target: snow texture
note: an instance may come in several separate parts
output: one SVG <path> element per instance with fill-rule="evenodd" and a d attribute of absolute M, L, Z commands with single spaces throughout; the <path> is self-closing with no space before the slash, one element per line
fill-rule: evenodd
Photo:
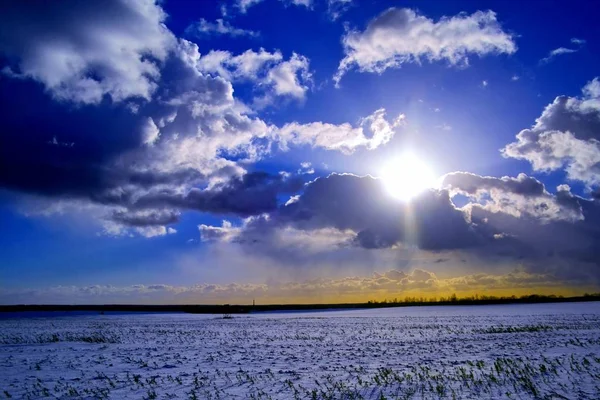
<path fill-rule="evenodd" d="M 172 398 L 205 399 L 259 398 L 268 399 L 421 399 L 425 398 L 508 399 L 600 399 L 600 303 L 591 303 L 447 307 L 422 307 L 314 312 L 260 313 L 224 318 L 220 315 L 166 314 L 88 314 L 68 316 L 0 316 L 0 398 L 132 398 L 163 399 Z"/>

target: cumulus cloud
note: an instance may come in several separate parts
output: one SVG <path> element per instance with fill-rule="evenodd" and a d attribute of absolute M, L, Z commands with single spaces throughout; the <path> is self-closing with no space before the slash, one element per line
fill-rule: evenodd
<path fill-rule="evenodd" d="M 516 135 L 516 141 L 505 146 L 502 150 L 503 156 L 512 158 L 528 160 L 536 171 L 554 171 L 564 168 L 569 179 L 581 181 L 590 186 L 600 185 L 600 81 L 596 78 L 584 85 L 582 96 L 578 97 L 559 96 L 543 110 L 542 115 L 537 119 L 533 127 L 523 130 Z"/>
<path fill-rule="evenodd" d="M 72 108 L 60 107 L 33 87 L 23 86 L 23 80 L 11 80 L 2 87 L 0 99 L 6 107 L 10 103 L 14 111 L 6 115 L 0 140 L 0 184 L 5 188 L 53 199 L 69 199 L 83 207 L 84 202 L 105 207 L 105 213 L 94 213 L 106 225 L 105 215 L 118 215 L 120 211 L 159 210 L 165 209 L 211 211 L 245 216 L 273 210 L 281 193 L 292 194 L 300 188 L 293 178 L 278 182 L 270 178 L 256 181 L 257 174 L 247 174 L 243 166 L 265 157 L 280 140 L 285 140 L 280 149 L 288 150 L 291 144 L 304 144 L 305 140 L 298 140 L 286 127 L 282 136 L 277 126 L 268 124 L 234 96 L 231 80 L 248 79 L 259 70 L 264 82 L 272 82 L 272 92 L 281 95 L 299 96 L 302 90 L 293 89 L 296 82 L 285 74 L 296 71 L 292 65 L 306 64 L 300 56 L 293 56 L 286 62 L 279 53 L 249 52 L 233 57 L 227 73 L 208 74 L 203 65 L 197 44 L 181 39 L 162 64 L 160 85 L 155 90 L 155 98 L 146 103 L 138 103 L 134 114 L 129 106 Z M 313 145 L 333 150 L 349 149 L 357 145 L 373 148 L 388 141 L 396 124 L 386 122 L 380 112 L 362 121 L 360 129 L 343 131 L 332 145 L 322 134 L 316 136 Z M 121 219 L 107 217 L 111 222 L 110 231 L 121 231 L 132 226 Z M 56 110 L 50 114 L 40 114 L 27 104 L 33 100 L 40 108 Z M 38 140 L 23 132 L 24 120 L 28 125 L 27 132 L 43 132 L 45 136 Z M 26 88 L 28 94 L 13 100 L 9 92 Z M 58 146 L 63 143 L 77 143 L 77 146 Z M 228 196 L 242 196 L 238 202 Z M 345 133 L 363 138 L 343 137 Z M 347 138 L 354 144 L 343 144 Z"/>
<path fill-rule="evenodd" d="M 358 126 L 354 127 L 347 123 L 339 125 L 321 122 L 302 124 L 296 122 L 285 124 L 276 133 L 280 147 L 286 149 L 290 144 L 299 145 L 309 145 L 313 147 L 319 147 L 331 150 L 338 150 L 346 154 L 350 154 L 360 147 L 365 147 L 369 149 L 374 149 L 390 141 L 394 136 L 398 128 L 404 125 L 405 118 L 403 113 L 391 122 L 385 119 L 385 109 L 379 109 L 369 116 L 360 120 Z"/>
<path fill-rule="evenodd" d="M 202 241 L 215 241 L 213 240 L 229 242 L 233 240 L 239 235 L 241 231 L 241 227 L 234 227 L 230 221 L 224 220 L 223 219 L 221 227 L 202 224 L 198 226 L 200 232 L 200 236 Z"/>
<path fill-rule="evenodd" d="M 312 76 L 309 69 L 309 59 L 294 52 L 288 60 L 284 60 L 281 52 L 277 51 L 270 53 L 261 48 L 258 52 L 248 50 L 236 56 L 227 51 L 211 51 L 197 60 L 198 71 L 217 75 L 233 81 L 249 81 L 255 83 L 265 92 L 263 96 L 254 101 L 259 107 L 270 104 L 277 95 L 302 100 L 312 82 Z"/>
<path fill-rule="evenodd" d="M 522 174 L 515 178 L 508 177 L 498 178 L 459 172 L 446 175 L 442 184 L 453 192 L 469 196 L 470 202 L 460 210 L 466 213 L 473 227 L 483 236 L 495 240 L 473 250 L 479 254 L 505 256 L 526 262 L 529 271 L 552 271 L 565 279 L 597 280 L 600 276 L 600 255 L 596 249 L 600 242 L 600 203 L 595 199 L 586 199 L 572 194 L 569 185 L 559 185 L 554 194 L 547 192 L 543 184 L 535 179 Z"/>
<path fill-rule="evenodd" d="M 68 1 L 59 3 L 42 3 L 34 7 L 22 2 L 3 2 L 0 8 L 0 52 L 15 62 L 9 65 L 10 76 L 21 76 L 39 81 L 56 99 L 87 104 L 99 104 L 106 95 L 116 102 L 131 98 L 151 99 L 160 78 L 160 63 L 165 60 L 175 43 L 175 38 L 163 24 L 167 14 L 151 0 L 134 1 L 120 0 L 104 4 L 99 12 L 97 4 L 89 2 Z"/>
<path fill-rule="evenodd" d="M 489 11 L 478 11 L 470 15 L 462 14 L 451 17 L 443 17 L 437 22 L 420 14 L 415 10 L 404 8 L 390 8 L 371 20 L 364 31 L 350 30 L 342 39 L 345 55 L 338 68 L 335 78 L 337 84 L 348 70 L 355 68 L 362 72 L 381 73 L 389 68 L 397 68 L 406 63 L 419 63 L 426 60 L 431 62 L 445 60 L 451 65 L 468 65 L 470 55 L 483 56 L 489 54 L 513 54 L 517 48 L 512 35 L 504 31 L 497 20 L 495 12 Z"/>
<path fill-rule="evenodd" d="M 311 75 L 309 71 L 309 60 L 305 57 L 294 53 L 290 59 L 277 65 L 268 72 L 266 82 L 273 85 L 273 89 L 276 95 L 288 95 L 302 99 L 309 88 L 300 82 L 310 83 L 311 79 Z"/>
<path fill-rule="evenodd" d="M 442 185 L 454 192 L 466 195 L 479 202 L 478 204 L 487 209 L 494 212 L 501 212 L 519 217 L 527 215 L 545 222 L 555 220 L 562 220 L 575 221 L 583 219 L 581 208 L 576 201 L 568 201 L 567 197 L 571 195 L 568 186 L 562 186 L 556 196 L 547 192 L 543 183 L 522 173 L 515 178 L 509 177 L 498 178 L 463 172 L 456 172 L 445 175 L 442 180 Z"/>
<path fill-rule="evenodd" d="M 222 35 L 236 37 L 246 36 L 251 37 L 255 37 L 259 36 L 259 33 L 254 31 L 233 27 L 228 21 L 221 18 L 215 20 L 215 22 L 210 22 L 203 18 L 199 20 L 186 28 L 185 33 L 190 36 L 194 36 L 200 38 L 211 36 L 218 36 Z"/>

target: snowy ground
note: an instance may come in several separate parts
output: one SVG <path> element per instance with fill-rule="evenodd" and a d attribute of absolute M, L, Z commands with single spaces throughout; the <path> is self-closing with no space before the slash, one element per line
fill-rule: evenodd
<path fill-rule="evenodd" d="M 178 398 L 201 399 L 258 398 L 376 399 L 388 398 L 487 398 L 600 399 L 600 303 L 574 303 L 568 304 L 397 308 L 393 309 L 294 313 L 269 313 L 245 315 L 227 319 L 215 315 L 164 314 L 90 315 L 62 317 L 0 319 L 0 398 Z"/>

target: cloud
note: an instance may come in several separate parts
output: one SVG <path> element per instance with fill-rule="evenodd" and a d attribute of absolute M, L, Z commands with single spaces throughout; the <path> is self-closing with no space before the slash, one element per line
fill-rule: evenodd
<path fill-rule="evenodd" d="M 448 187 L 453 195 L 457 193 L 469 196 L 470 202 L 460 209 L 468 214 L 468 219 L 481 236 L 495 239 L 475 249 L 475 253 L 501 256 L 523 261 L 530 271 L 550 271 L 567 279 L 591 279 L 597 282 L 600 277 L 600 253 L 596 250 L 600 244 L 600 203 L 595 199 L 586 199 L 572 194 L 568 185 L 558 185 L 555 195 L 547 192 L 543 184 L 535 179 L 522 174 L 516 178 L 506 177 L 500 178 L 480 176 L 473 174 L 459 172 L 446 175 L 443 180 L 443 186 Z"/>
<path fill-rule="evenodd" d="M 544 186 L 541 182 L 534 178 L 530 177 L 523 173 L 519 174 L 517 178 L 507 177 L 498 178 L 487 176 L 480 176 L 472 173 L 464 172 L 453 172 L 444 176 L 442 180 L 442 185 L 459 190 L 463 193 L 470 195 L 475 195 L 482 191 L 488 192 L 492 190 L 497 190 L 512 193 L 529 197 L 538 197 L 546 194 Z"/>
<path fill-rule="evenodd" d="M 238 7 L 241 13 L 246 13 L 249 8 L 263 1 L 264 0 L 237 0 L 236 6 Z"/>
<path fill-rule="evenodd" d="M 287 97 L 299 100 L 303 100 L 312 82 L 312 75 L 309 69 L 309 59 L 294 52 L 288 60 L 284 60 L 280 51 L 270 53 L 261 48 L 258 52 L 248 50 L 236 56 L 227 51 L 211 51 L 197 60 L 198 71 L 217 75 L 232 81 L 253 82 L 263 91 L 263 95 L 255 99 L 254 104 L 259 108 L 272 104 L 276 96 Z"/>
<path fill-rule="evenodd" d="M 237 0 L 236 5 L 240 12 L 244 14 L 248 11 L 248 9 L 264 1 L 265 0 Z M 312 0 L 278 0 L 285 5 L 291 4 L 297 6 L 303 6 L 309 8 L 312 6 Z"/>
<path fill-rule="evenodd" d="M 215 20 L 215 22 L 210 22 L 203 18 L 199 20 L 186 28 L 185 33 L 190 36 L 194 36 L 200 38 L 211 36 L 218 36 L 222 35 L 236 37 L 248 36 L 249 37 L 255 37 L 259 36 L 259 33 L 254 31 L 233 27 L 228 21 L 221 18 Z"/>
<path fill-rule="evenodd" d="M 71 108 L 56 102 L 22 79 L 6 81 L 0 89 L 0 104 L 14 111 L 5 115 L 0 143 L 0 185 L 10 190 L 37 196 L 53 203 L 65 199 L 81 208 L 93 205 L 106 208 L 104 212 L 94 212 L 93 216 L 104 226 L 110 221 L 109 231 L 126 231 L 130 226 L 122 220 L 110 219 L 115 213 L 145 210 L 195 210 L 248 215 L 272 210 L 277 204 L 279 193 L 292 193 L 302 187 L 291 183 L 296 177 L 284 182 L 269 178 L 253 187 L 246 186 L 257 174 L 246 175 L 245 166 L 264 157 L 285 137 L 280 149 L 287 150 L 291 144 L 303 144 L 304 140 L 294 139 L 294 135 L 280 135 L 281 129 L 258 118 L 251 109 L 234 97 L 232 84 L 228 79 L 243 79 L 259 71 L 260 82 L 273 82 L 270 90 L 276 95 L 289 96 L 299 95 L 293 85 L 298 82 L 288 77 L 287 73 L 298 74 L 296 79 L 304 79 L 297 66 L 307 65 L 307 60 L 295 55 L 285 61 L 280 53 L 250 52 L 230 57 L 233 67 L 228 64 L 229 72 L 212 76 L 204 72 L 197 44 L 181 39 L 161 64 L 160 81 L 151 100 L 118 105 Z M 349 134 L 370 136 L 354 143 L 373 148 L 388 141 L 393 133 L 382 115 L 376 114 L 365 119 L 358 131 L 348 130 Z M 341 134 L 333 145 L 319 133 L 313 145 L 335 150 L 352 148 Z M 245 196 L 242 200 L 228 199 L 228 195 Z M 15 91 L 22 93 L 17 99 L 10 95 Z M 37 104 L 39 108 L 30 108 L 30 102 Z M 53 111 L 40 113 L 39 109 Z"/>
<path fill-rule="evenodd" d="M 346 302 L 358 301 L 392 299 L 396 298 L 402 301 L 406 297 L 424 297 L 447 296 L 453 293 L 469 295 L 475 293 L 496 294 L 496 291 L 509 290 L 513 293 L 530 293 L 543 287 L 547 290 L 565 290 L 565 282 L 552 274 L 531 273 L 518 269 L 504 273 L 488 274 L 484 273 L 439 277 L 434 272 L 419 268 L 406 271 L 395 269 L 363 275 L 353 275 L 336 278 L 323 278 L 248 284 L 233 283 L 225 284 L 201 283 L 184 286 L 161 284 L 140 284 L 125 286 L 99 285 L 81 286 L 59 286 L 42 289 L 10 289 L 0 290 L 0 304 L 19 304 L 23 303 L 48 304 L 103 304 L 112 303 L 135 304 L 220 304 L 227 302 L 242 304 L 250 304 L 254 298 L 261 303 L 287 303 L 292 302 L 313 303 L 317 301 Z M 577 283 L 569 282 L 571 291 L 577 288 Z"/>
<path fill-rule="evenodd" d="M 224 220 L 222 222 L 222 226 L 219 227 L 202 224 L 198 226 L 200 232 L 200 236 L 202 241 L 213 241 L 215 240 L 228 242 L 233 240 L 239 235 L 241 231 L 241 227 L 234 227 L 230 221 Z"/>
<path fill-rule="evenodd" d="M 532 128 L 524 129 L 516 135 L 516 141 L 507 145 L 501 150 L 504 157 L 528 160 L 532 165 L 535 171 L 553 171 L 561 169 L 565 170 L 569 179 L 581 181 L 590 186 L 600 185 L 600 81 L 596 78 L 584 85 L 582 96 L 578 97 L 559 96 L 543 110 L 542 114 L 536 121 Z"/>
<path fill-rule="evenodd" d="M 280 175 L 272 175 L 262 172 L 252 172 L 237 178 L 233 178 L 223 183 L 219 183 L 209 188 L 203 189 L 193 188 L 186 192 L 182 193 L 178 191 L 165 191 L 153 192 L 140 196 L 129 204 L 129 208 L 136 210 L 142 209 L 173 208 L 181 210 L 194 210 L 222 214 L 232 214 L 240 216 L 246 216 L 255 215 L 275 210 L 278 205 L 278 196 L 298 192 L 302 187 L 303 181 L 296 177 L 285 178 Z"/>
<path fill-rule="evenodd" d="M 360 120 L 358 126 L 354 127 L 347 123 L 339 125 L 321 122 L 315 122 L 304 124 L 294 122 L 286 124 L 276 131 L 276 136 L 281 148 L 287 149 L 290 144 L 299 145 L 307 144 L 313 147 L 319 147 L 331 150 L 338 150 L 346 154 L 350 154 L 360 147 L 365 147 L 369 149 L 374 149 L 389 142 L 394 136 L 397 130 L 404 125 L 405 118 L 403 114 L 399 115 L 396 119 L 391 122 L 385 119 L 385 109 L 379 109 L 369 116 Z"/>
<path fill-rule="evenodd" d="M 354 0 L 327 0 L 327 12 L 331 19 L 335 22 L 344 13 L 351 7 L 354 5 Z"/>
<path fill-rule="evenodd" d="M 178 231 L 173 228 L 162 226 L 149 226 L 145 227 L 138 227 L 134 229 L 142 236 L 146 238 L 151 238 L 174 234 Z"/>
<path fill-rule="evenodd" d="M 516 261 L 530 274 L 552 274 L 563 281 L 600 282 L 600 253 L 596 250 L 600 244 L 600 202 L 573 195 L 567 185 L 560 185 L 554 194 L 548 192 L 541 182 L 524 174 L 514 177 L 486 177 L 468 173 L 456 172 L 445 176 L 441 186 L 448 189 L 430 189 L 409 202 L 401 202 L 388 195 L 381 180 L 367 176 L 363 177 L 347 174 L 335 174 L 309 182 L 300 193 L 292 196 L 286 203 L 266 213 L 246 218 L 238 226 L 202 227 L 215 246 L 227 246 L 224 255 L 237 249 L 265 264 L 268 260 L 289 266 L 332 265 L 386 265 L 394 260 L 411 264 L 415 253 L 432 255 L 458 265 L 467 261 L 472 267 L 493 269 L 497 265 L 513 265 Z M 457 193 L 467 196 L 468 203 L 459 209 L 451 200 Z"/>
<path fill-rule="evenodd" d="M 578 49 L 573 49 L 561 47 L 558 48 L 553 50 L 548 54 L 548 56 L 540 60 L 540 63 L 543 64 L 548 63 L 555 58 L 560 55 L 569 54 L 574 53 L 578 51 Z"/>
<path fill-rule="evenodd" d="M 138 211 L 116 211 L 111 215 L 110 219 L 123 225 L 138 227 L 144 227 L 160 225 L 167 225 L 179 222 L 179 212 L 172 210 L 140 210 Z"/>
<path fill-rule="evenodd" d="M 313 174 L 316 172 L 315 171 L 310 162 L 302 162 L 300 165 L 300 169 L 298 169 L 297 173 L 300 174 Z"/>
<path fill-rule="evenodd" d="M 562 186 L 556 196 L 547 192 L 544 185 L 539 181 L 522 173 L 515 178 L 507 177 L 498 178 L 463 172 L 454 172 L 444 176 L 442 180 L 442 186 L 448 188 L 453 192 L 468 196 L 482 207 L 493 212 L 500 212 L 519 217 L 526 215 L 544 222 L 559 220 L 575 221 L 583 219 L 582 211 L 579 204 L 574 198 L 568 199 L 571 195 L 568 186 Z"/>
<path fill-rule="evenodd" d="M 470 55 L 483 56 L 489 54 L 513 54 L 517 48 L 511 35 L 502 30 L 493 11 L 478 11 L 470 15 L 462 14 L 451 17 L 444 17 L 436 22 L 411 9 L 390 8 L 369 22 L 364 31 L 350 30 L 342 39 L 345 55 L 338 68 L 334 80 L 338 83 L 347 71 L 356 68 L 361 72 L 381 73 L 389 68 L 398 68 L 405 63 L 419 63 L 426 60 L 431 62 L 445 60 L 451 65 L 468 65 Z"/>
<path fill-rule="evenodd" d="M 309 66 L 309 60 L 305 57 L 294 53 L 290 59 L 277 65 L 268 72 L 267 78 L 267 82 L 273 85 L 273 88 L 276 95 L 289 95 L 297 98 L 302 99 L 309 88 L 300 82 L 311 82 L 311 75 L 308 70 Z"/>
<path fill-rule="evenodd" d="M 121 0 L 104 4 L 101 9 L 91 2 L 66 1 L 59 4 L 51 3 L 40 4 L 34 7 L 21 2 L 3 2 L 0 8 L 0 52 L 15 61 L 10 66 L 11 76 L 28 77 L 41 83 L 55 99 L 86 104 L 98 104 L 108 95 L 114 103 L 130 98 L 151 99 L 160 78 L 160 63 L 164 61 L 175 44 L 175 38 L 163 24 L 167 14 L 151 0 L 131 1 Z"/>
<path fill-rule="evenodd" d="M 401 203 L 388 196 L 381 180 L 367 176 L 363 177 L 347 174 L 332 174 L 325 178 L 319 178 L 306 185 L 303 192 L 270 215 L 268 219 L 257 219 L 248 223 L 244 230 L 255 236 L 257 231 L 262 235 L 268 230 L 290 227 L 298 230 L 310 232 L 320 229 L 334 229 L 345 234 L 357 246 L 365 248 L 390 248 L 402 243 L 417 246 L 422 249 L 436 249 L 461 248 L 473 245 L 477 240 L 476 233 L 472 231 L 464 214 L 453 206 L 446 191 L 427 191 L 410 204 Z"/>
<path fill-rule="evenodd" d="M 143 143 L 149 146 L 153 145 L 159 138 L 160 132 L 158 128 L 151 117 L 149 117 L 146 124 L 142 128 L 143 132 L 142 133 L 142 139 Z"/>
<path fill-rule="evenodd" d="M 586 42 L 585 40 L 576 38 L 571 38 L 571 42 L 579 47 L 573 49 L 571 48 L 560 47 L 553 50 L 549 52 L 548 56 L 540 60 L 540 64 L 545 64 L 549 63 L 557 57 L 561 55 L 564 55 L 578 52 L 581 48 Z"/>

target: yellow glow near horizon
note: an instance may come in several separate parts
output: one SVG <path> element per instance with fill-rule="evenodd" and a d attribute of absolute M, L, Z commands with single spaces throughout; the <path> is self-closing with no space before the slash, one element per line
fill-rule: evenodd
<path fill-rule="evenodd" d="M 380 175 L 389 194 L 398 199 L 404 201 L 408 201 L 427 189 L 436 186 L 437 180 L 435 175 L 429 165 L 413 153 L 407 152 L 394 159 L 383 167 Z"/>

